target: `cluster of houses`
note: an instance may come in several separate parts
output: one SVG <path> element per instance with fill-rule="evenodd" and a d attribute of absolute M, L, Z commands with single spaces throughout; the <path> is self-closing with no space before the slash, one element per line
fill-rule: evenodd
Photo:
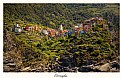
<path fill-rule="evenodd" d="M 12 31 L 16 32 L 16 33 L 24 31 L 28 31 L 37 30 L 40 28 L 37 26 L 29 26 L 23 27 L 18 24 L 16 24 L 12 29 Z"/>
<path fill-rule="evenodd" d="M 19 33 L 23 31 L 38 31 L 43 34 L 46 35 L 51 36 L 49 37 L 59 36 L 63 36 L 61 35 L 65 36 L 75 34 L 75 35 L 79 35 L 80 33 L 80 35 L 90 31 L 94 31 L 92 32 L 96 31 L 94 29 L 94 27 L 98 26 L 100 30 L 104 29 L 108 29 L 108 23 L 105 21 L 104 20 L 102 16 L 99 17 L 91 18 L 87 20 L 83 20 L 85 21 L 81 23 L 76 26 L 73 27 L 72 30 L 65 29 L 65 31 L 62 25 L 61 24 L 59 28 L 58 29 L 58 30 L 53 29 L 49 28 L 47 29 L 43 29 L 40 27 L 36 25 L 37 26 L 29 26 L 23 27 L 18 25 L 20 24 L 16 24 L 12 29 L 12 31 L 17 32 L 15 33 Z"/>

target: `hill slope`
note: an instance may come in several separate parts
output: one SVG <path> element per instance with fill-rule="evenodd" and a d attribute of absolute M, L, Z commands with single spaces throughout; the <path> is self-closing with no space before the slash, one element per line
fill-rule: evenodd
<path fill-rule="evenodd" d="M 51 28 L 57 28 L 60 24 L 64 24 L 65 28 L 70 28 L 70 26 L 76 25 L 78 23 L 82 22 L 82 21 L 98 15 L 103 15 L 106 20 L 109 15 L 111 19 L 111 21 L 114 25 L 118 27 L 119 25 L 119 4 L 4 4 L 4 21 L 5 19 L 9 19 L 11 18 L 12 20 L 17 19 L 24 20 L 28 22 L 33 22 L 44 25 L 45 26 L 47 26 Z"/>
<path fill-rule="evenodd" d="M 4 38 L 4 47 L 3 53 L 4 57 L 4 62 L 3 60 L 4 66 L 4 71 L 34 71 L 45 72 L 43 71 L 52 72 L 74 72 L 78 71 L 83 72 L 88 71 L 86 72 L 94 71 L 92 72 L 105 71 L 109 72 L 113 71 L 112 69 L 108 70 L 103 70 L 103 63 L 104 65 L 108 63 L 116 70 L 114 71 L 119 71 L 119 54 L 120 56 L 119 49 L 119 4 L 4 4 Z M 86 33 L 77 37 L 72 34 L 71 36 L 61 37 L 55 37 L 51 38 L 40 33 L 35 31 L 25 31 L 24 33 L 16 34 L 15 32 L 11 32 L 11 27 L 13 27 L 16 23 L 20 23 L 22 25 L 26 25 L 30 24 L 34 25 L 38 24 L 41 27 L 47 27 L 57 29 L 60 24 L 63 24 L 65 30 L 66 28 L 70 29 L 77 24 L 94 16 L 95 18 L 96 14 L 103 15 L 106 20 L 107 20 L 108 15 L 110 16 L 112 25 L 115 32 L 112 34 L 107 30 L 103 29 L 101 32 L 98 28 L 96 33 L 88 32 Z M 113 43 L 110 42 L 113 41 Z M 93 65 L 93 67 L 90 66 Z"/>

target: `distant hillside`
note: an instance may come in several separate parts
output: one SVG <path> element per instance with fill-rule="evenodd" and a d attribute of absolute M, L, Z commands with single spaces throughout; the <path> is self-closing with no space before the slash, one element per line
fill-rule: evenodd
<path fill-rule="evenodd" d="M 99 15 L 103 15 L 106 20 L 109 15 L 111 19 L 111 20 L 115 26 L 116 24 L 117 28 L 119 26 L 118 21 L 119 23 L 119 4 L 9 4 L 5 3 L 4 6 L 4 20 L 8 19 L 12 19 L 12 20 L 16 19 L 23 20 L 28 22 L 32 22 L 36 23 L 53 28 L 57 28 L 60 24 L 64 24 L 65 28 L 69 28 L 74 25 L 76 25 L 76 24 L 81 22 L 86 19 L 90 19 L 88 18 L 93 17 Z"/>

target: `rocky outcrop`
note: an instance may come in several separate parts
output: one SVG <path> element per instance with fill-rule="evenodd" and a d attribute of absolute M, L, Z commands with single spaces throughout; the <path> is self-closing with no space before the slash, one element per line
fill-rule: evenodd
<path fill-rule="evenodd" d="M 120 64 L 118 62 L 114 61 L 113 62 L 102 64 L 104 65 L 92 65 L 94 64 L 90 65 L 85 65 L 81 67 L 80 67 L 78 71 L 81 72 L 120 72 Z"/>
<path fill-rule="evenodd" d="M 110 71 L 110 65 L 111 64 L 107 63 L 105 64 L 101 66 L 100 66 L 99 70 L 102 71 L 106 72 L 107 70 L 107 72 Z"/>
<path fill-rule="evenodd" d="M 17 49 L 18 47 L 17 48 L 17 43 L 15 42 L 13 38 L 14 38 L 9 31 L 4 31 L 4 48 L 3 52 L 4 50 L 3 55 L 3 70 L 4 72 L 8 72 L 13 71 L 13 72 L 17 71 L 21 71 L 20 70 L 22 63 L 21 51 Z"/>
<path fill-rule="evenodd" d="M 102 72 L 119 72 L 120 70 L 120 65 L 117 61 L 113 61 L 113 62 L 106 63 L 102 65 L 96 66 L 93 67 L 93 70 L 98 70 Z"/>
<path fill-rule="evenodd" d="M 78 71 L 81 72 L 89 72 L 93 71 L 93 65 L 86 65 L 88 66 L 84 66 L 80 67 Z"/>

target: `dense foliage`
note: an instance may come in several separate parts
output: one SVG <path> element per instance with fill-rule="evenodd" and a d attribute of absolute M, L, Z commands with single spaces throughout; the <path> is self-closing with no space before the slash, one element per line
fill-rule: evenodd
<path fill-rule="evenodd" d="M 14 50 L 16 51 L 20 51 L 19 55 L 17 56 L 21 56 L 22 64 L 22 66 L 26 67 L 29 66 L 35 66 L 35 64 L 39 64 L 40 62 L 43 64 L 53 62 L 55 61 L 55 57 L 59 59 L 59 65 L 64 66 L 80 67 L 85 64 L 90 60 L 95 64 L 99 63 L 101 60 L 105 60 L 110 61 L 115 60 L 119 55 L 119 4 L 4 4 L 4 52 L 13 51 L 10 46 L 10 43 L 13 47 L 17 47 L 18 48 Z M 61 25 L 59 24 L 63 24 L 65 30 L 66 29 L 70 29 L 75 25 L 82 22 L 87 19 L 88 19 L 92 17 L 96 17 L 98 15 L 103 15 L 104 19 L 108 20 L 109 16 L 110 17 L 111 23 L 113 27 L 113 28 L 117 33 L 116 37 L 115 38 L 111 35 L 109 30 L 104 30 L 104 28 L 101 32 L 97 27 L 97 32 L 94 33 L 90 32 L 80 35 L 76 36 L 72 35 L 63 37 L 63 36 L 59 37 L 55 37 L 51 38 L 40 33 L 36 31 L 26 31 L 22 33 L 17 34 L 13 32 L 11 32 L 10 28 L 17 23 L 21 24 L 23 26 L 30 25 L 34 25 L 38 24 L 38 26 L 48 28 L 46 27 L 57 29 Z M 111 40 L 114 40 L 115 44 L 111 43 Z M 7 43 L 8 40 L 11 42 L 7 44 Z M 9 36 L 11 37 L 8 39 L 6 38 Z M 12 44 L 16 44 L 15 46 L 13 45 Z M 51 71 L 55 71 L 57 70 L 53 70 Z"/>
<path fill-rule="evenodd" d="M 61 24 L 64 24 L 65 28 L 70 28 L 72 26 L 77 24 L 78 23 L 82 22 L 82 21 L 98 15 L 103 15 L 105 19 L 109 18 L 110 16 L 111 21 L 114 25 L 118 27 L 119 25 L 119 4 L 4 4 L 4 20 L 7 19 L 13 18 L 12 19 L 12 20 L 17 19 L 24 20 L 28 22 L 32 22 L 36 23 L 53 28 L 59 28 L 57 27 Z"/>

